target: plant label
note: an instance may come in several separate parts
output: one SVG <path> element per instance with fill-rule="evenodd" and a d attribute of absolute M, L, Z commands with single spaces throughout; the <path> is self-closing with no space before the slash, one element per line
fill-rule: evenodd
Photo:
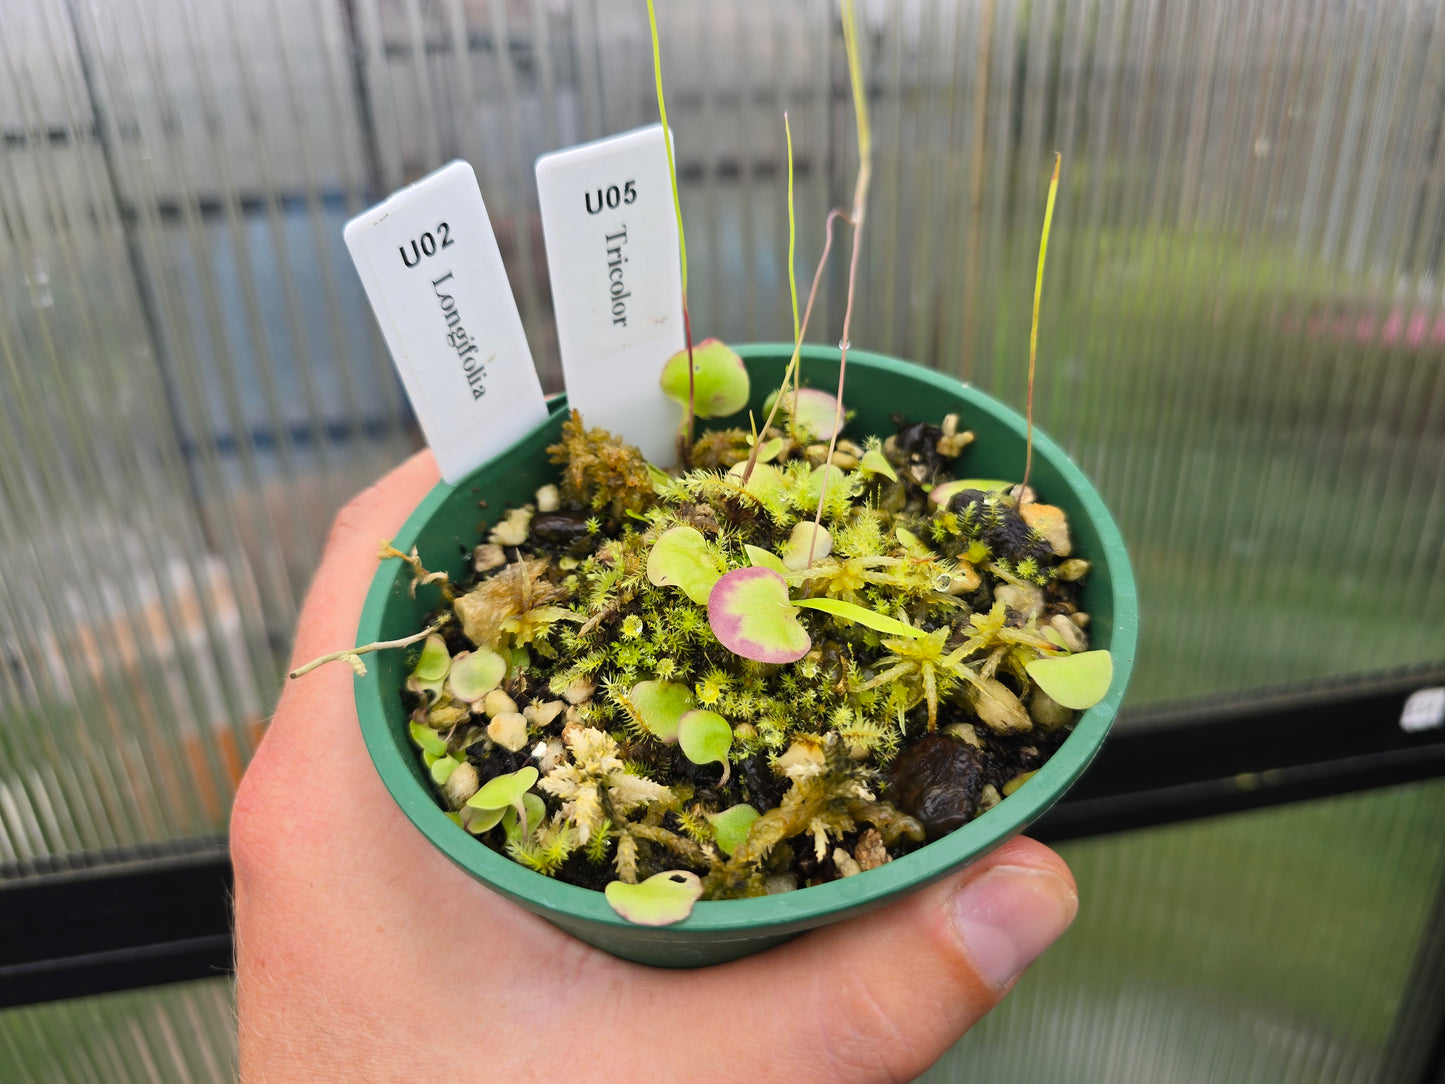
<path fill-rule="evenodd" d="M 680 410 L 661 390 L 659 380 L 664 363 L 684 346 L 678 234 L 662 126 L 656 125 L 542 156 L 535 165 L 561 361 L 570 402 L 589 425 L 604 427 L 635 443 L 649 460 L 662 465 L 673 463 Z"/>
<path fill-rule="evenodd" d="M 1404 703 L 1399 722 L 1400 728 L 1407 733 L 1419 733 L 1445 726 L 1445 687 L 1428 687 L 1415 690 Z"/>
<path fill-rule="evenodd" d="M 542 423 L 547 415 L 542 391 L 496 239 L 471 165 L 456 160 L 403 189 L 345 224 L 345 239 L 390 352 L 445 481 L 452 484 Z"/>

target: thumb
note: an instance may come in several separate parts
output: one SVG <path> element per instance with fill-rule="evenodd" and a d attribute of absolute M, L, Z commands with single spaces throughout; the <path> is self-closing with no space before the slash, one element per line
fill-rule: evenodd
<path fill-rule="evenodd" d="M 736 1024 L 740 1005 L 752 1019 L 733 1033 L 756 1036 L 761 1048 L 774 1051 L 780 1080 L 909 1080 L 925 1070 L 1000 1000 L 1026 966 L 1066 930 L 1078 909 L 1075 883 L 1062 859 L 1042 845 L 1020 837 L 957 875 L 872 913 L 812 932 L 778 949 L 725 967 L 732 990 L 715 990 L 729 1001 L 726 1011 Z"/>

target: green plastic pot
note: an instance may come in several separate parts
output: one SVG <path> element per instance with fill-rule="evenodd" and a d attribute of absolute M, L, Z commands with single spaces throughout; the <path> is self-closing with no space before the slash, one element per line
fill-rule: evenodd
<path fill-rule="evenodd" d="M 541 876 L 492 851 L 450 820 L 440 807 L 408 733 L 399 691 L 406 677 L 405 651 L 379 652 L 355 687 L 363 737 L 385 786 L 424 838 L 475 879 L 583 940 L 620 958 L 666 967 L 694 967 L 724 962 L 771 947 L 804 930 L 868 911 L 958 870 L 1023 831 L 1075 783 L 1104 741 L 1130 678 L 1137 640 L 1137 603 L 1133 576 L 1119 531 L 1093 487 L 1052 441 L 1035 430 L 1032 484 L 1043 499 L 1066 510 L 1076 552 L 1093 564 L 1084 591 L 1092 646 L 1111 650 L 1114 678 L 1106 698 L 1083 713 L 1062 747 L 1031 779 L 998 805 L 946 837 L 878 868 L 822 885 L 757 899 L 698 903 L 684 922 L 661 928 L 628 924 L 610 908 L 603 894 Z M 1025 452 L 1025 419 L 982 393 L 942 374 L 883 356 L 853 350 L 850 354 L 845 402 L 856 412 L 849 433 L 886 435 L 894 431 L 890 414 L 936 422 L 953 410 L 978 437 L 962 459 L 967 476 L 1018 478 Z M 568 408 L 561 401 L 545 424 L 454 486 L 440 484 L 425 497 L 393 541 L 404 552 L 416 546 L 426 567 L 463 577 L 485 522 L 497 523 L 506 507 L 529 502 L 537 488 L 557 478 L 544 449 L 556 441 Z M 397 561 L 383 563 L 369 590 L 356 642 L 397 639 L 418 630 L 439 601 L 434 588 L 423 588 L 411 599 L 406 567 Z M 784 343 L 740 347 L 753 381 L 752 411 L 761 418 L 763 400 L 779 381 L 792 349 Z M 810 346 L 803 350 L 804 377 L 813 387 L 835 387 L 839 362 L 837 349 Z"/>

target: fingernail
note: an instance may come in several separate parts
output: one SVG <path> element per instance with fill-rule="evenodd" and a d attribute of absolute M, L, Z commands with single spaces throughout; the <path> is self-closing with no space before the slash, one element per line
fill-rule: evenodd
<path fill-rule="evenodd" d="M 1067 929 L 1077 912 L 1077 895 L 1065 881 L 1050 871 L 1014 866 L 996 866 L 961 887 L 952 902 L 952 918 L 975 971 L 996 989 L 1006 988 L 1039 955 Z"/>

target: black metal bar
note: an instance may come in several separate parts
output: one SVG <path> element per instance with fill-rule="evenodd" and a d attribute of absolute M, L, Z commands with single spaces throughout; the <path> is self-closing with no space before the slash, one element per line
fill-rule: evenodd
<path fill-rule="evenodd" d="M 1445 668 L 1395 676 L 1374 682 L 1178 708 L 1126 719 L 1079 785 L 1030 831 L 1037 839 L 1056 841 L 1101 835 L 1445 776 L 1445 728 L 1407 734 L 1399 726 L 1401 708 L 1413 690 L 1445 684 Z M 63 856 L 0 868 L 0 1008 L 211 976 L 229 970 L 231 869 L 224 836 L 126 850 Z"/>
<path fill-rule="evenodd" d="M 231 872 L 226 839 L 218 837 L 155 847 L 72 856 L 0 869 L 0 1008 L 180 981 L 224 973 L 231 968 L 230 900 Z"/>
<path fill-rule="evenodd" d="M 1417 690 L 1445 685 L 1445 667 L 1383 676 L 1366 684 L 1357 682 L 1315 687 L 1305 691 L 1184 705 L 1126 719 L 1070 794 L 1035 826 L 1031 834 L 1050 842 L 1143 828 L 1445 776 L 1445 727 L 1409 733 L 1399 725 L 1406 700 Z"/>

